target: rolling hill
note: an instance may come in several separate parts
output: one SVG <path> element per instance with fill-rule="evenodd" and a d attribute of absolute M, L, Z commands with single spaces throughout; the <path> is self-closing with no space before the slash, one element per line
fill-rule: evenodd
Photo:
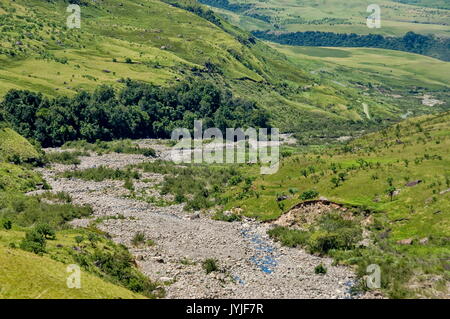
<path fill-rule="evenodd" d="M 293 64 L 282 54 L 257 40 L 249 34 L 234 27 L 194 1 L 174 1 L 167 3 L 155 0 L 130 0 L 119 3 L 112 1 L 84 1 L 81 9 L 82 29 L 69 29 L 65 28 L 67 1 L 20 1 L 11 2 L 2 0 L 0 9 L 2 22 L 0 61 L 0 94 L 4 95 L 11 89 L 23 89 L 42 93 L 47 96 L 72 96 L 82 90 L 92 90 L 103 83 L 119 88 L 122 77 L 159 85 L 170 86 L 190 77 L 212 81 L 218 85 L 231 89 L 235 95 L 256 101 L 260 107 L 268 111 L 270 115 L 270 123 L 284 131 L 308 131 L 320 135 L 336 135 L 339 126 L 341 136 L 353 130 L 369 129 L 401 119 L 401 115 L 409 111 L 418 114 L 436 111 L 420 107 L 420 101 L 406 105 L 388 97 L 384 94 L 363 95 L 356 87 L 344 87 L 328 79 L 321 79 L 305 71 L 303 65 Z M 371 105 L 373 120 L 367 120 L 363 104 Z"/>
<path fill-rule="evenodd" d="M 292 32 L 305 31 L 315 31 L 364 34 L 373 33 L 389 36 L 400 36 L 410 31 L 422 34 L 433 34 L 446 37 L 450 37 L 449 14 L 450 6 L 443 0 L 430 1 L 426 0 L 385 0 L 377 2 L 381 9 L 382 28 L 378 29 L 369 29 L 366 24 L 366 20 L 370 13 L 366 12 L 367 7 L 374 2 L 366 0 L 341 1 L 337 0 L 301 0 L 297 1 L 275 0 L 262 1 L 250 0 L 201 0 L 200 2 L 209 5 L 231 22 L 249 31 L 260 30 L 272 30 Z"/>

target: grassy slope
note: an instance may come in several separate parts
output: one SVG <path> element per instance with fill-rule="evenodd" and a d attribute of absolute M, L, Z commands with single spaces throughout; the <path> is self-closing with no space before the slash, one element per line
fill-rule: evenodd
<path fill-rule="evenodd" d="M 417 33 L 450 36 L 449 17 L 448 10 L 435 8 L 442 7 L 438 4 L 427 3 L 428 8 L 385 0 L 376 2 L 381 7 L 382 29 L 369 29 L 366 25 L 366 19 L 369 14 L 365 9 L 374 1 L 364 0 L 341 1 L 337 0 L 301 0 L 297 1 L 285 0 L 270 0 L 263 2 L 252 0 L 230 0 L 231 3 L 253 4 L 253 8 L 240 15 L 223 9 L 217 10 L 229 17 L 232 22 L 247 30 L 260 30 L 275 29 L 273 25 L 277 25 L 279 29 L 292 32 L 301 31 L 317 31 L 351 33 L 365 34 L 374 33 L 399 36 L 409 31 L 413 31 Z M 245 13 L 257 13 L 271 18 L 271 23 L 269 23 L 246 16 Z M 334 20 L 326 21 L 321 19 L 339 19 L 339 21 Z"/>
<path fill-rule="evenodd" d="M 120 85 L 117 80 L 126 77 L 158 84 L 169 84 L 188 76 L 211 78 L 218 83 L 232 89 L 237 95 L 256 100 L 271 113 L 272 125 L 285 131 L 298 130 L 304 122 L 315 123 L 321 128 L 323 122 L 347 122 L 353 120 L 372 126 L 376 125 L 365 118 L 362 103 L 374 106 L 374 116 L 384 121 L 389 118 L 401 119 L 396 101 L 386 101 L 382 95 L 363 96 L 355 88 L 343 87 L 331 81 L 326 83 L 305 71 L 301 64 L 294 65 L 284 56 L 261 42 L 251 45 L 243 44 L 238 40 L 249 36 L 225 22 L 219 27 L 192 13 L 155 0 L 126 0 L 121 7 L 115 1 L 107 0 L 99 4 L 82 7 L 82 29 L 65 30 L 66 4 L 62 1 L 49 2 L 33 0 L 12 2 L 0 0 L 0 11 L 11 14 L 2 16 L 5 25 L 0 39 L 4 54 L 0 54 L 0 96 L 12 88 L 28 89 L 53 96 L 61 94 L 73 94 L 81 89 L 91 90 L 96 86 L 102 84 Z M 223 74 L 203 72 L 206 62 L 214 63 Z M 132 59 L 133 64 L 125 63 L 127 57 Z M 307 92 L 302 88 L 312 86 Z"/>
<path fill-rule="evenodd" d="M 3 229 L 3 218 L 0 219 L 0 298 L 53 298 L 118 298 L 125 299 L 144 298 L 143 296 L 132 292 L 120 286 L 110 283 L 82 270 L 82 289 L 67 289 L 66 282 L 68 274 L 66 270 L 67 264 L 71 263 L 70 255 L 56 245 L 71 246 L 76 245 L 75 236 L 84 235 L 79 231 L 74 230 L 58 231 L 57 236 L 58 240 L 48 242 L 48 253 L 44 256 L 40 256 L 17 249 L 8 248 L 11 243 L 18 247 L 26 229 L 14 226 L 13 230 L 7 231 Z M 10 129 L 0 129 L 0 194 L 7 196 L 11 194 L 25 193 L 36 189 L 36 185 L 45 183 L 41 176 L 27 167 L 6 162 L 8 157 L 15 154 L 23 159 L 34 158 L 40 155 L 35 148 L 24 138 Z"/>
<path fill-rule="evenodd" d="M 36 150 L 27 140 L 9 128 L 0 128 L 0 191 L 17 191 L 24 192 L 33 190 L 37 184 L 43 184 L 44 182 L 42 178 L 36 173 L 25 167 L 8 163 L 14 157 L 15 157 L 24 161 L 40 157 L 39 153 Z"/>
<path fill-rule="evenodd" d="M 418 97 L 429 94 L 441 100 L 445 104 L 435 105 L 431 107 L 439 110 L 448 110 L 449 97 L 450 63 L 416 54 L 382 49 L 356 48 L 329 48 L 285 46 L 276 44 L 270 44 L 275 48 L 286 54 L 295 65 L 302 65 L 305 69 L 322 77 L 346 85 L 358 87 L 371 95 L 379 93 L 384 94 L 383 99 L 387 100 L 388 104 L 405 105 L 404 111 L 409 111 L 411 116 L 421 109 L 424 113 L 430 106 L 418 105 Z M 378 87 L 373 90 L 367 87 Z"/>
<path fill-rule="evenodd" d="M 143 296 L 134 293 L 124 288 L 114 285 L 86 272 L 82 271 L 81 276 L 81 289 L 69 289 L 66 284 L 67 277 L 71 274 L 66 271 L 67 265 L 61 263 L 44 256 L 40 256 L 17 249 L 13 249 L 0 246 L 0 263 L 2 266 L 0 269 L 0 298 L 5 299 L 13 298 L 16 299 L 114 299 L 129 299 L 144 298 Z M 4 235 L 2 231 L 0 235 Z"/>
<path fill-rule="evenodd" d="M 307 63 L 306 61 L 313 61 L 319 64 L 323 61 L 323 66 L 336 69 L 340 66 L 344 66 L 368 75 L 376 75 L 388 79 L 392 85 L 407 86 L 443 87 L 447 86 L 450 81 L 450 63 L 420 55 L 398 51 L 380 49 L 358 48 L 330 48 L 308 47 L 297 47 L 274 44 L 272 45 L 278 49 L 298 63 Z"/>
<path fill-rule="evenodd" d="M 16 156 L 24 161 L 28 161 L 40 157 L 40 155 L 32 145 L 24 138 L 11 129 L 7 128 L 2 128 L 4 129 L 0 129 L 0 161 L 5 161 L 12 157 Z"/>
<path fill-rule="evenodd" d="M 326 148 L 304 150 L 300 155 L 295 155 L 284 159 L 280 169 L 275 175 L 260 176 L 256 169 L 253 173 L 256 179 L 252 186 L 253 192 L 246 192 L 238 186 L 227 195 L 233 198 L 225 208 L 240 207 L 246 215 L 266 220 L 275 219 L 294 205 L 300 202 L 299 194 L 308 190 L 317 190 L 320 195 L 337 202 L 350 205 L 356 205 L 372 212 L 374 218 L 383 225 L 388 234 L 387 243 L 392 251 L 402 258 L 412 258 L 415 276 L 412 282 L 431 274 L 449 276 L 448 263 L 450 256 L 450 220 L 449 216 L 450 198 L 450 186 L 450 113 L 438 116 L 427 116 L 411 119 L 401 123 L 398 130 L 394 127 L 377 133 L 373 133 L 349 143 L 347 152 Z M 387 192 L 389 178 L 392 178 L 394 187 L 401 192 L 391 200 Z M 346 173 L 345 179 L 337 188 L 330 180 L 342 172 Z M 280 208 L 276 199 L 281 194 L 290 195 Z M 406 239 L 413 239 L 413 245 L 400 245 L 396 242 Z M 421 184 L 408 188 L 405 183 L 421 179 Z M 417 292 L 423 296 L 429 288 L 420 284 Z M 371 164 L 360 167 L 359 158 Z M 419 240 L 429 238 L 428 244 L 420 244 Z M 295 189 L 299 192 L 291 196 L 288 189 Z M 303 168 L 309 172 L 307 178 L 302 175 Z M 331 171 L 332 164 L 337 167 L 336 172 Z M 314 174 L 309 171 L 310 167 L 314 168 Z"/>

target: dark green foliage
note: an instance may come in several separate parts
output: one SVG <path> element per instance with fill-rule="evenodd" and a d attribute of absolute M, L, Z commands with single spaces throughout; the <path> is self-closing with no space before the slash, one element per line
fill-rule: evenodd
<path fill-rule="evenodd" d="M 39 224 L 35 226 L 35 230 L 42 235 L 45 239 L 50 240 L 55 240 L 56 238 L 56 233 L 54 229 L 52 228 L 47 224 Z"/>
<path fill-rule="evenodd" d="M 309 190 L 304 192 L 300 195 L 300 199 L 305 200 L 310 200 L 315 198 L 320 194 L 317 191 L 313 190 Z"/>
<path fill-rule="evenodd" d="M 35 228 L 32 229 L 28 231 L 27 230 L 25 237 L 20 244 L 20 248 L 27 251 L 32 252 L 36 254 L 43 254 L 45 251 L 46 243 L 46 239 L 44 235 Z"/>
<path fill-rule="evenodd" d="M 126 140 L 102 141 L 98 140 L 93 143 L 90 143 L 85 140 L 69 141 L 63 145 L 63 149 L 78 149 L 84 151 L 85 154 L 89 154 L 89 151 L 95 152 L 101 155 L 113 152 L 117 153 L 130 154 L 141 154 L 147 157 L 156 157 L 156 151 L 151 148 L 141 148 L 130 140 Z M 84 153 L 82 152 L 75 152 L 78 153 Z"/>
<path fill-rule="evenodd" d="M 66 222 L 78 218 L 86 217 L 92 214 L 92 208 L 87 206 L 76 206 L 68 203 L 58 204 L 52 204 L 42 201 L 42 198 L 49 197 L 45 195 L 35 196 L 26 196 L 22 194 L 12 194 L 0 192 L 0 218 L 6 218 L 12 221 L 13 223 L 24 227 L 33 225 L 46 224 L 54 229 L 60 229 L 66 227 Z"/>
<path fill-rule="evenodd" d="M 362 239 L 362 231 L 361 227 L 357 222 L 350 220 L 346 220 L 337 213 L 332 212 L 323 216 L 311 226 L 309 231 L 299 230 L 278 226 L 268 231 L 268 235 L 278 240 L 284 245 L 291 247 L 301 246 L 306 248 L 313 253 L 325 254 L 332 250 L 348 250 L 354 248 L 357 242 Z"/>
<path fill-rule="evenodd" d="M 10 230 L 12 228 L 12 224 L 11 220 L 7 219 L 5 220 L 4 220 L 2 224 L 4 229 L 6 230 Z"/>
<path fill-rule="evenodd" d="M 202 267 L 206 272 L 208 274 L 212 272 L 220 270 L 217 264 L 217 259 L 209 258 L 202 262 Z"/>
<path fill-rule="evenodd" d="M 54 163 L 58 163 L 68 165 L 77 165 L 81 163 L 80 159 L 77 157 L 81 156 L 85 156 L 89 155 L 88 153 L 84 152 L 74 151 L 76 152 L 70 152 L 64 151 L 66 152 L 60 152 L 48 153 L 46 154 L 46 158 L 49 162 Z"/>
<path fill-rule="evenodd" d="M 267 114 L 258 108 L 254 102 L 232 97 L 231 91 L 225 91 L 206 81 L 187 81 L 168 88 L 125 80 L 125 87 L 116 93 L 112 87 L 101 85 L 92 93 L 82 92 L 73 97 L 60 97 L 53 99 L 46 98 L 42 95 L 27 91 L 12 90 L 7 93 L 0 105 L 0 111 L 16 131 L 28 138 L 32 138 L 38 141 L 44 146 L 58 146 L 70 141 L 81 139 L 89 141 L 119 139 L 123 138 L 170 137 L 173 130 L 180 127 L 192 129 L 194 119 L 203 119 L 204 128 L 217 127 L 223 130 L 228 127 L 267 127 Z M 145 151 L 148 155 L 153 156 L 152 151 Z"/>
<path fill-rule="evenodd" d="M 327 272 L 327 268 L 322 264 L 317 265 L 314 269 L 314 272 L 317 274 L 326 274 Z"/>

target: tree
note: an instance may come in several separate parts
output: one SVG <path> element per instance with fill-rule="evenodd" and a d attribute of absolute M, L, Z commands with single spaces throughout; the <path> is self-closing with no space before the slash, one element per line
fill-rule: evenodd
<path fill-rule="evenodd" d="M 335 187 L 338 187 L 340 184 L 340 179 L 336 177 L 334 177 L 331 179 L 331 183 L 333 183 Z"/>
<path fill-rule="evenodd" d="M 390 200 L 393 201 L 393 197 L 396 191 L 396 188 L 393 186 L 391 186 L 386 189 L 386 193 L 390 196 Z"/>

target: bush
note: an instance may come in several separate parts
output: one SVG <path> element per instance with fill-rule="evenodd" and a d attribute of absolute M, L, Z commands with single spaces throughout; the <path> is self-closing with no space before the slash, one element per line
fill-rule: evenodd
<path fill-rule="evenodd" d="M 300 199 L 305 200 L 310 200 L 315 198 L 320 194 L 317 191 L 313 190 L 309 190 L 304 192 L 300 195 Z"/>
<path fill-rule="evenodd" d="M 109 179 L 114 180 L 140 179 L 139 173 L 135 171 L 127 170 L 115 169 L 103 166 L 94 168 L 89 168 L 84 170 L 74 171 L 67 171 L 62 173 L 61 176 L 65 178 L 77 178 L 85 180 L 91 180 L 99 182 Z"/>
<path fill-rule="evenodd" d="M 269 236 L 274 238 L 282 243 L 282 245 L 290 247 L 304 246 L 307 242 L 309 236 L 308 232 L 299 230 L 295 230 L 280 226 L 276 226 L 268 231 Z"/>
<path fill-rule="evenodd" d="M 138 246 L 144 243 L 145 241 L 145 234 L 142 232 L 137 232 L 132 239 L 131 244 L 132 242 L 133 246 Z"/>
<path fill-rule="evenodd" d="M 40 224 L 36 226 L 35 225 L 35 230 L 39 233 L 45 238 L 43 239 L 48 239 L 52 240 L 56 239 L 56 234 L 54 229 L 52 228 L 47 224 Z"/>
<path fill-rule="evenodd" d="M 12 224 L 11 220 L 7 219 L 8 220 L 4 220 L 2 224 L 3 224 L 3 228 L 6 230 L 10 230 L 12 228 Z"/>
<path fill-rule="evenodd" d="M 229 214 L 225 214 L 222 212 L 217 212 L 212 218 L 215 220 L 230 222 L 239 221 L 241 220 L 241 216 L 233 213 Z"/>
<path fill-rule="evenodd" d="M 126 179 L 123 187 L 131 191 L 134 191 L 134 185 L 132 180 L 130 179 Z"/>
<path fill-rule="evenodd" d="M 322 264 L 320 264 L 316 266 L 314 270 L 315 272 L 315 274 L 326 274 L 327 272 L 327 268 Z"/>
<path fill-rule="evenodd" d="M 40 232 L 34 228 L 26 232 L 26 233 L 25 237 L 20 244 L 20 248 L 27 251 L 32 252 L 36 254 L 41 254 L 45 253 L 46 241 L 45 237 L 43 236 L 41 232 Z"/>
<path fill-rule="evenodd" d="M 84 238 L 83 236 L 76 236 L 75 239 L 76 243 L 79 244 L 82 242 L 83 242 Z"/>
<path fill-rule="evenodd" d="M 208 274 L 212 272 L 217 271 L 219 270 L 216 259 L 209 258 L 202 262 L 202 267 L 206 272 Z"/>

